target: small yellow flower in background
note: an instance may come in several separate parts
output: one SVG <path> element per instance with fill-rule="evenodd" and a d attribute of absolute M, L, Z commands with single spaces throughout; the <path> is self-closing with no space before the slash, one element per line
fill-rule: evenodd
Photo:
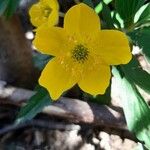
<path fill-rule="evenodd" d="M 57 1 L 58 0 L 40 0 L 39 2 L 33 5 L 29 11 L 30 19 L 32 24 L 36 27 L 38 27 L 46 23 L 48 23 L 49 26 L 53 26 L 57 24 L 58 23 L 59 13 L 59 5 Z"/>
<path fill-rule="evenodd" d="M 132 55 L 131 56 L 128 40 L 125 34 L 119 31 L 113 30 L 100 30 L 100 21 L 98 16 L 93 9 L 82 3 L 74 6 L 66 13 L 64 20 L 64 28 L 58 27 L 52 27 L 42 26 L 37 30 L 35 39 L 33 42 L 36 47 L 42 52 L 51 55 L 55 56 L 46 66 L 43 71 L 39 80 L 39 83 L 43 86 L 49 91 L 51 98 L 55 100 L 59 98 L 63 92 L 78 84 L 81 89 L 86 92 L 93 95 L 104 94 L 106 89 L 109 85 L 111 74 L 110 65 L 115 65 L 124 64 L 128 63 L 131 59 Z"/>

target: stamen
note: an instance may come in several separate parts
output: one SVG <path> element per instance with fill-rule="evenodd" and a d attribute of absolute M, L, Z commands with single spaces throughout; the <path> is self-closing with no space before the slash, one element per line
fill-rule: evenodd
<path fill-rule="evenodd" d="M 76 45 L 72 52 L 72 58 L 78 62 L 80 63 L 84 63 L 88 58 L 89 53 L 88 48 L 81 44 L 77 44 L 79 45 Z"/>

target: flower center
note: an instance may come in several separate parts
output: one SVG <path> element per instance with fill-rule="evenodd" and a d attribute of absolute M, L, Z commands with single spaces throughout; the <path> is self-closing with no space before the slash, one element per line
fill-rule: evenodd
<path fill-rule="evenodd" d="M 48 18 L 52 10 L 50 7 L 45 7 L 43 11 L 43 13 L 44 17 Z"/>
<path fill-rule="evenodd" d="M 89 53 L 88 48 L 81 44 L 78 45 L 76 45 L 73 50 L 72 53 L 72 58 L 78 62 L 80 63 L 84 63 L 86 59 L 87 61 Z"/>

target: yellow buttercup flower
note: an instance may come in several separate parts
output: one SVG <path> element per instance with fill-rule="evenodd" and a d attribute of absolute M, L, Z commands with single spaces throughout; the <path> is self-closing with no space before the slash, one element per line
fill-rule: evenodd
<path fill-rule="evenodd" d="M 59 98 L 62 93 L 72 87 L 76 84 L 84 91 L 93 95 L 104 94 L 106 89 L 109 85 L 111 74 L 110 69 L 110 65 L 115 65 L 124 64 L 128 63 L 131 59 L 132 55 L 131 56 L 128 40 L 125 34 L 119 31 L 113 30 L 100 30 L 100 21 L 98 16 L 93 9 L 87 6 L 86 4 L 81 3 L 74 6 L 66 13 L 64 20 L 64 28 L 58 27 L 51 27 L 43 26 L 37 30 L 36 36 L 34 42 L 33 42 L 36 47 L 41 50 L 41 52 L 55 56 L 46 66 L 42 73 L 40 78 L 39 83 L 43 86 L 49 91 L 51 98 L 55 100 Z"/>
<path fill-rule="evenodd" d="M 58 0 L 40 0 L 39 2 L 33 5 L 29 11 L 30 19 L 32 24 L 36 27 L 38 27 L 42 25 L 43 24 L 48 23 L 49 26 L 52 26 L 57 24 L 58 23 L 59 13 L 59 5 L 57 1 Z"/>

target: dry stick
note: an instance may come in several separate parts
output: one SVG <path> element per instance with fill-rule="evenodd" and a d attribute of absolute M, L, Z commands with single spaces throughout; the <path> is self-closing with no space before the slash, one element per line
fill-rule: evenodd
<path fill-rule="evenodd" d="M 34 119 L 34 120 L 27 121 L 19 124 L 15 124 L 9 125 L 0 130 L 0 135 L 3 135 L 11 131 L 20 129 L 32 126 L 33 127 L 44 128 L 52 130 L 56 129 L 59 130 L 64 130 L 68 131 L 73 130 L 79 130 L 81 129 L 79 125 L 71 124 L 67 124 L 58 122 L 54 122 L 46 121 L 38 119 Z"/>
<path fill-rule="evenodd" d="M 75 130 L 79 131 L 83 129 L 84 130 L 85 128 L 88 129 L 90 128 L 94 129 L 95 127 L 95 126 L 88 124 L 88 125 L 86 124 L 86 127 L 83 125 L 85 125 L 85 124 L 80 124 L 79 125 L 71 123 L 68 124 L 54 121 L 47 121 L 39 119 L 34 119 L 29 121 L 28 121 L 17 124 L 12 124 L 5 127 L 1 129 L 0 130 L 0 136 L 11 132 L 17 130 L 25 128 L 30 128 L 28 127 L 40 128 L 38 129 L 42 128 L 51 130 L 55 130 L 70 131 Z M 121 132 L 117 132 L 116 133 L 117 129 L 114 134 L 116 134 L 124 138 L 127 138 L 137 142 L 140 142 L 136 139 L 137 138 L 130 133 L 131 132 L 125 131 L 124 130 L 124 134 L 120 133 Z M 105 132 L 105 129 L 104 130 Z"/>
<path fill-rule="evenodd" d="M 55 102 L 51 105 L 44 108 L 43 112 L 50 115 L 62 117 L 71 120 L 76 123 L 80 122 L 93 124 L 98 125 L 105 125 L 109 127 L 116 127 L 122 129 L 127 129 L 126 126 L 125 119 L 123 114 L 122 109 L 115 108 L 114 110 L 113 108 L 103 105 L 99 105 L 82 101 L 75 99 L 68 98 L 62 97 L 59 101 Z M 35 94 L 35 92 L 28 90 L 5 85 L 1 80 L 0 85 L 0 95 L 1 103 L 12 103 L 16 104 L 24 102 L 27 102 L 28 99 Z"/>
<path fill-rule="evenodd" d="M 59 101 L 55 102 L 51 105 L 44 108 L 43 111 L 44 112 L 50 115 L 58 116 L 63 117 L 67 119 L 69 119 L 76 123 L 80 122 L 97 125 L 102 125 L 110 127 L 115 127 L 127 130 L 126 125 L 124 117 L 122 110 L 115 110 L 110 107 L 103 105 L 97 105 L 93 103 L 89 103 L 75 99 L 67 98 L 62 97 Z"/>
<path fill-rule="evenodd" d="M 60 17 L 64 18 L 65 14 L 66 13 L 60 12 L 59 13 L 59 17 Z"/>
<path fill-rule="evenodd" d="M 81 123 L 88 124 L 96 126 L 102 126 L 106 127 L 115 128 L 123 130 L 128 133 L 128 138 L 132 139 L 136 139 L 135 138 L 127 129 L 125 120 L 123 112 L 121 108 L 111 107 L 103 105 L 99 105 L 92 103 L 85 102 L 80 100 L 62 97 L 59 101 L 55 102 L 51 105 L 46 107 L 43 109 L 43 113 L 53 116 L 64 118 L 74 123 Z M 15 104 L 17 105 L 22 103 L 23 102 L 27 102 L 29 98 L 33 96 L 35 92 L 28 90 L 14 87 L 10 86 L 6 86 L 5 82 L 1 81 L 0 82 L 0 103 L 8 103 Z M 17 127 L 15 126 L 11 126 L 1 131 L 2 134 L 8 130 L 14 129 Z"/>

